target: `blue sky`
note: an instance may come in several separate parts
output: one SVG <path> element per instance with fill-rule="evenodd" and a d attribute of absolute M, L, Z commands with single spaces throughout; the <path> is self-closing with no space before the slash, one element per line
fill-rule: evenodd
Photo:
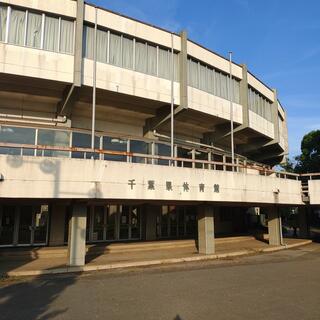
<path fill-rule="evenodd" d="M 320 37 L 320 0 L 200 0 L 196 1 L 180 0 L 88 0 L 101 6 L 164 28 L 177 32 L 183 29 L 187 29 L 189 38 L 225 56 L 229 51 L 233 51 L 234 60 L 239 63 L 246 63 L 250 71 L 272 88 L 277 88 L 279 98 L 287 112 L 288 122 L 290 157 L 297 155 L 300 151 L 300 142 L 304 134 L 315 129 L 320 129 Z"/>

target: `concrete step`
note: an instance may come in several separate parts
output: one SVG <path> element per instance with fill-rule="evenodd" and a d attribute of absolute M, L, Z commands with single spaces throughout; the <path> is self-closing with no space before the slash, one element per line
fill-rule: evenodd
<path fill-rule="evenodd" d="M 111 253 L 120 253 L 144 251 L 163 250 L 192 247 L 196 248 L 196 244 L 195 240 L 191 239 L 189 240 L 163 240 L 143 242 L 119 243 L 108 243 L 90 244 L 86 246 L 87 255 L 91 255 Z M 59 246 L 57 247 L 34 247 L 0 248 L 0 260 L 5 260 L 6 258 L 15 259 L 28 259 L 32 260 L 40 258 L 59 258 L 67 256 L 68 246 Z M 238 236 L 236 237 L 230 237 L 216 238 L 216 243 L 229 243 L 234 242 L 247 241 L 255 239 L 253 236 Z"/>

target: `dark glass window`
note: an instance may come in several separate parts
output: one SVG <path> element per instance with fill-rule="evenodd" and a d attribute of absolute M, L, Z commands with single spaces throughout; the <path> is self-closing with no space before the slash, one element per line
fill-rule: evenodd
<path fill-rule="evenodd" d="M 171 155 L 171 148 L 169 145 L 158 143 L 156 143 L 155 146 L 155 155 L 162 156 L 170 157 Z M 158 159 L 156 163 L 160 165 L 169 165 L 169 160 L 159 159 Z"/>
<path fill-rule="evenodd" d="M 134 153 L 149 154 L 149 143 L 143 142 L 145 141 L 134 140 L 130 140 L 130 152 Z M 148 163 L 147 159 L 146 158 L 138 157 L 132 157 L 132 162 L 135 163 Z"/>
<path fill-rule="evenodd" d="M 91 148 L 91 135 L 83 133 L 74 132 L 72 136 L 72 147 L 85 148 Z M 74 158 L 91 159 L 93 156 L 96 160 L 97 159 L 99 158 L 99 154 L 95 154 L 91 152 L 85 152 L 76 151 L 72 152 L 72 157 Z M 95 148 L 99 148 L 100 146 L 100 137 L 96 136 L 95 137 Z"/>
<path fill-rule="evenodd" d="M 204 160 L 208 161 L 208 153 L 195 150 L 195 159 L 198 160 Z M 203 168 L 207 169 L 208 168 L 208 164 L 196 163 L 195 166 L 197 168 Z"/>
<path fill-rule="evenodd" d="M 35 129 L 31 128 L 25 128 L 6 126 L 0 126 L 0 142 L 9 143 L 25 144 L 29 144 L 34 145 L 35 143 Z M 13 148 L 1 147 L 0 150 L 0 154 L 23 155 L 34 155 L 34 149 L 17 148 Z"/>
<path fill-rule="evenodd" d="M 127 140 L 118 138 L 106 137 L 107 136 L 103 137 L 103 149 L 108 151 L 112 151 L 127 152 Z M 120 161 L 126 162 L 127 160 L 127 156 L 125 155 L 119 155 L 105 154 L 104 157 L 105 160 Z"/>
<path fill-rule="evenodd" d="M 38 132 L 38 145 L 53 146 L 65 147 L 69 147 L 70 139 L 70 132 L 65 131 L 53 130 L 39 129 Z M 37 155 L 41 156 L 41 155 L 45 156 L 62 157 L 68 157 L 69 155 L 69 151 L 64 151 L 44 150 L 37 150 Z"/>
<path fill-rule="evenodd" d="M 177 157 L 180 158 L 188 159 L 192 159 L 192 151 L 191 149 L 187 149 L 180 147 L 178 147 L 177 150 Z M 192 162 L 180 161 L 178 161 L 178 166 L 183 167 L 192 167 Z"/>

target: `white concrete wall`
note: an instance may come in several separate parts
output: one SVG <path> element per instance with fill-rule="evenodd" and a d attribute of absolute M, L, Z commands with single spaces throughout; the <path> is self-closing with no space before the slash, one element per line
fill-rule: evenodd
<path fill-rule="evenodd" d="M 101 63 L 97 63 L 97 87 L 103 89 L 126 94 L 164 102 L 169 104 L 171 100 L 171 81 L 131 70 L 122 68 L 108 64 Z M 83 81 L 84 85 L 93 86 L 93 61 L 88 59 L 84 59 L 84 77 Z M 179 93 L 180 87 L 179 83 L 175 82 L 174 93 L 175 101 L 176 105 L 180 103 L 180 95 Z"/>
<path fill-rule="evenodd" d="M 0 73 L 6 73 L 65 82 L 73 82 L 73 56 L 0 43 Z M 170 99 L 170 81 L 155 77 L 105 64 L 98 63 L 97 84 L 99 88 L 169 103 Z M 171 32 L 157 28 L 151 25 L 98 8 L 98 24 L 107 28 L 114 30 L 170 48 L 171 44 Z M 3 3 L 29 8 L 75 18 L 76 14 L 76 1 L 68 0 L 4 0 Z M 188 88 L 189 99 L 191 108 L 226 119 L 231 118 L 227 111 L 226 104 L 223 100 L 196 89 Z M 187 46 L 188 54 L 224 72 L 229 73 L 229 64 L 228 60 L 209 50 L 188 40 Z M 272 138 L 274 137 L 273 125 L 263 119 L 259 119 L 255 116 L 251 116 L 251 128 Z M 274 92 L 248 72 L 248 84 L 267 97 L 270 101 L 274 101 Z M 92 61 L 84 59 L 84 84 L 92 86 Z M 95 11 L 93 6 L 85 4 L 85 21 L 94 23 Z M 242 80 L 242 68 L 234 63 L 232 69 L 233 75 Z M 235 122 L 242 123 L 241 105 L 235 105 Z M 177 35 L 173 35 L 173 45 L 175 50 L 181 51 L 181 38 Z M 179 105 L 179 83 L 175 83 L 175 103 Z M 286 143 L 284 135 L 281 139 L 282 146 Z"/>
<path fill-rule="evenodd" d="M 254 112 L 250 110 L 249 111 L 249 127 L 253 129 L 258 132 L 260 132 L 269 137 L 273 139 L 274 139 L 274 124 L 271 122 L 265 119 L 261 116 Z"/>
<path fill-rule="evenodd" d="M 213 95 L 192 87 L 188 87 L 188 101 L 189 103 L 188 108 L 192 109 L 224 119 L 230 120 L 230 102 L 227 100 L 217 96 Z M 233 103 L 233 117 L 235 122 L 241 124 L 243 123 L 242 110 L 242 106 L 236 103 Z"/>
<path fill-rule="evenodd" d="M 0 73 L 4 73 L 22 76 L 32 77 L 57 81 L 73 83 L 73 71 L 74 59 L 72 55 L 56 53 L 42 50 L 6 44 L 0 42 Z"/>
<path fill-rule="evenodd" d="M 171 32 L 153 26 L 127 17 L 122 16 L 106 10 L 98 9 L 98 25 L 114 30 L 170 48 L 171 46 Z M 15 5 L 27 8 L 74 18 L 76 17 L 76 1 L 70 0 L 3 0 L 2 2 L 9 5 Z M 228 60 L 213 52 L 195 43 L 188 41 L 187 48 L 188 54 L 224 72 L 229 73 L 229 64 Z M 274 92 L 248 72 L 248 83 L 272 101 L 274 101 Z M 94 23 L 95 19 L 95 11 L 94 6 L 85 3 L 85 10 L 84 19 L 88 22 Z M 242 79 L 242 68 L 236 64 L 232 64 L 233 75 L 239 79 Z M 181 41 L 180 36 L 173 34 L 173 46 L 175 50 L 181 51 Z"/>
<path fill-rule="evenodd" d="M 1 0 L 2 3 L 5 3 L 9 5 L 15 5 L 36 10 L 38 10 L 52 13 L 75 18 L 76 16 L 76 1 L 70 0 Z"/>
<path fill-rule="evenodd" d="M 320 205 L 320 180 L 309 180 L 308 183 L 309 188 L 310 204 L 313 205 Z"/>
<path fill-rule="evenodd" d="M 267 204 L 288 204 L 295 205 L 302 204 L 300 191 L 301 187 L 299 181 L 282 179 L 274 177 L 229 172 L 150 165 L 94 160 L 89 160 L 54 158 L 27 157 L 0 155 L 0 168 L 5 180 L 0 183 L 0 195 L 4 198 L 76 198 L 89 199 L 93 198 L 110 199 L 129 199 L 195 201 L 232 202 Z M 148 190 L 148 180 L 154 180 L 156 190 Z M 166 190 L 166 181 L 172 181 L 173 191 Z M 204 193 L 199 191 L 199 183 L 205 183 Z M 220 192 L 214 192 L 213 184 L 219 184 Z M 131 190 L 128 179 L 134 179 L 135 184 Z M 183 186 L 185 182 L 189 184 L 189 192 L 184 191 Z M 273 193 L 279 189 L 279 193 Z"/>
<path fill-rule="evenodd" d="M 98 9 L 97 18 L 98 25 L 114 30 L 142 39 L 159 44 L 166 47 L 171 48 L 171 33 L 167 31 L 152 26 L 127 17 L 121 16 L 109 11 L 101 9 Z M 85 21 L 93 23 L 95 22 L 95 9 L 92 5 L 86 4 L 85 7 L 85 15 L 84 17 Z M 181 49 L 181 41 L 179 36 L 173 34 L 173 45 L 174 49 L 180 51 Z"/>

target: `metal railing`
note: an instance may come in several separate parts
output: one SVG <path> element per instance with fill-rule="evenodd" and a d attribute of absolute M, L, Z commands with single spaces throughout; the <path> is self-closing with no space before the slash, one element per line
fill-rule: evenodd
<path fill-rule="evenodd" d="M 45 156 L 44 151 L 47 151 L 66 152 L 67 157 L 57 154 L 52 157 L 77 158 L 79 157 L 73 157 L 72 152 L 79 152 L 85 154 L 91 154 L 95 159 L 94 155 L 100 155 L 96 160 L 107 160 L 112 161 L 112 159 L 104 159 L 104 155 L 113 156 L 122 156 L 128 158 L 130 163 L 135 158 L 141 159 L 141 164 L 152 164 L 165 165 L 177 167 L 183 167 L 201 169 L 247 173 L 257 172 L 256 174 L 267 176 L 273 176 L 278 178 L 298 180 L 301 175 L 293 173 L 276 171 L 256 164 L 249 163 L 245 160 L 241 161 L 239 158 L 235 164 L 223 161 L 214 161 L 194 159 L 146 154 L 124 151 L 106 150 L 98 148 L 93 149 L 89 148 L 75 147 L 57 146 L 41 145 L 10 143 L 6 143 L 0 142 L 0 148 L 7 148 L 20 149 L 20 155 L 23 155 L 23 150 L 30 150 L 43 151 L 40 153 L 34 152 L 35 156 Z"/>
<path fill-rule="evenodd" d="M 302 199 L 304 202 L 308 202 L 310 201 L 309 186 L 309 180 L 320 180 L 320 173 L 308 173 L 304 174 L 300 174 L 299 177 L 299 178 L 301 182 L 301 191 Z"/>

